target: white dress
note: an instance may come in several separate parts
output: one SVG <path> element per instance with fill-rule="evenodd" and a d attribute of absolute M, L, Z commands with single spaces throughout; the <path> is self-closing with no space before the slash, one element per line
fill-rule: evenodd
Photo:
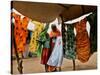
<path fill-rule="evenodd" d="M 47 63 L 48 65 L 53 66 L 60 67 L 62 65 L 63 57 L 63 49 L 62 40 L 62 36 L 58 36 L 56 40 L 56 42 L 53 50 L 49 59 Z"/>

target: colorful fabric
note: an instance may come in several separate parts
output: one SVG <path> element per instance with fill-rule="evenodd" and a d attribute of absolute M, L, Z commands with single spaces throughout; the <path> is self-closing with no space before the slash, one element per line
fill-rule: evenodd
<path fill-rule="evenodd" d="M 15 24 L 14 31 L 15 41 L 18 52 L 19 52 L 23 53 L 25 49 L 26 41 L 26 39 L 28 34 L 27 27 L 29 20 L 27 17 L 23 17 L 22 21 L 21 18 L 21 16 L 17 14 L 14 14 Z"/>
<path fill-rule="evenodd" d="M 42 49 L 45 48 L 50 48 L 50 38 L 48 33 L 47 32 L 47 31 L 49 27 L 48 23 L 42 32 L 41 32 L 39 36 L 38 43 L 37 55 L 40 56 L 41 56 Z"/>
<path fill-rule="evenodd" d="M 91 53 L 93 53 L 97 51 L 97 14 L 95 13 L 92 14 L 87 17 L 88 22 L 89 20 L 90 26 L 90 43 Z"/>
<path fill-rule="evenodd" d="M 43 48 L 41 56 L 41 64 L 42 64 L 46 65 L 49 58 L 49 48 Z"/>
<path fill-rule="evenodd" d="M 55 31 L 56 32 L 51 31 L 50 35 L 49 33 L 50 39 L 50 46 L 49 55 L 49 59 L 51 55 L 53 51 L 53 49 L 54 47 L 56 42 L 56 38 L 61 35 L 59 30 Z M 48 66 L 47 70 L 50 72 L 54 71 L 55 70 L 57 66 L 53 66 L 49 65 Z"/>
<path fill-rule="evenodd" d="M 49 59 L 47 64 L 51 66 L 61 67 L 60 66 L 62 65 L 63 57 L 63 52 L 62 41 L 62 37 L 60 36 L 58 36 L 56 40 L 55 45 L 53 49 L 52 53 Z"/>
<path fill-rule="evenodd" d="M 75 45 L 75 38 L 74 29 L 74 25 L 72 24 L 67 24 L 67 31 L 65 32 L 65 36 L 63 37 L 66 37 L 65 46 L 65 52 L 64 55 L 65 53 L 64 57 L 68 59 L 75 59 L 76 58 Z"/>
<path fill-rule="evenodd" d="M 36 53 L 36 51 L 38 47 L 38 41 L 37 41 L 39 37 L 39 35 L 43 29 L 44 27 L 43 23 L 42 23 L 35 21 L 31 21 L 34 23 L 35 27 L 35 29 L 32 33 L 32 34 L 30 42 L 29 47 L 30 52 L 34 53 L 32 52 Z"/>
<path fill-rule="evenodd" d="M 87 31 L 86 30 L 86 21 L 87 23 L 86 19 L 86 18 L 80 21 L 81 22 L 76 23 L 75 27 L 76 29 L 76 50 L 78 58 L 82 63 L 83 61 L 83 63 L 88 61 L 90 56 L 90 42 Z"/>
<path fill-rule="evenodd" d="M 54 33 L 53 30 L 50 34 L 51 39 L 52 37 L 56 37 L 61 35 L 59 30 L 56 30 Z"/>

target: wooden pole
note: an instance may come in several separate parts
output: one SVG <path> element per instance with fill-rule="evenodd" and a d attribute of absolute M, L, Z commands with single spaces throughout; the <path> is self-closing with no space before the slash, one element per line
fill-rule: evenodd
<path fill-rule="evenodd" d="M 21 52 L 21 57 L 19 57 L 16 45 L 15 40 L 14 33 L 14 28 L 13 30 L 13 31 L 12 33 L 12 28 L 13 28 L 15 27 L 12 26 L 12 20 L 11 23 L 11 73 L 13 73 L 13 64 L 12 59 L 13 61 L 12 56 L 12 52 L 13 54 L 12 50 L 13 46 L 12 48 L 12 44 L 14 44 L 14 48 L 17 61 L 18 67 L 19 68 L 17 68 L 20 74 L 23 74 L 23 65 L 22 67 L 23 59 L 22 61 L 23 57 L 22 53 Z M 11 11 L 13 7 L 13 1 L 11 1 Z M 11 14 L 11 20 L 13 16 Z M 13 37 L 13 38 L 12 39 L 12 37 Z"/>
<path fill-rule="evenodd" d="M 73 60 L 73 70 L 75 70 L 76 69 L 75 64 L 75 60 Z"/>
<path fill-rule="evenodd" d="M 65 37 L 64 38 L 63 36 L 65 36 L 64 32 L 65 32 L 65 26 L 64 21 L 62 15 L 60 15 L 62 22 L 61 30 L 62 32 L 62 36 L 63 44 L 63 54 L 65 54 L 65 48 L 64 50 L 65 45 L 64 42 L 65 44 L 64 40 L 65 42 Z"/>

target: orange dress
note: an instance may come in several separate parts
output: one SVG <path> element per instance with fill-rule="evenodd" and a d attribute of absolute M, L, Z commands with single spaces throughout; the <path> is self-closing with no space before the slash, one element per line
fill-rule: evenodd
<path fill-rule="evenodd" d="M 76 23 L 75 27 L 76 29 L 76 51 L 78 58 L 82 63 L 83 61 L 83 63 L 88 61 L 90 56 L 90 43 L 88 34 L 86 28 L 86 21 L 87 23 L 86 19 L 86 18 L 80 21 L 81 22 Z"/>
<path fill-rule="evenodd" d="M 26 42 L 27 34 L 28 36 L 27 26 L 29 21 L 27 17 L 23 17 L 22 21 L 21 19 L 21 16 L 17 14 L 15 15 L 14 16 L 15 22 L 14 33 L 15 41 L 17 49 L 19 53 L 23 53 L 25 49 Z"/>

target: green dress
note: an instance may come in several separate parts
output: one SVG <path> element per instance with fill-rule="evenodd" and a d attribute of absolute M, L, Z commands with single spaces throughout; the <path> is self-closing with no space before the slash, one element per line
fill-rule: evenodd
<path fill-rule="evenodd" d="M 43 46 L 47 46 L 46 42 L 47 43 L 49 43 L 44 41 L 49 41 L 51 39 L 47 38 L 49 39 L 46 38 L 47 31 L 49 27 L 48 23 L 45 28 L 40 34 L 38 41 L 39 44 L 38 45 L 37 56 L 39 56 L 40 57 L 42 52 Z"/>
<path fill-rule="evenodd" d="M 76 58 L 75 45 L 75 38 L 74 29 L 74 25 L 72 24 L 67 24 L 67 31 L 65 33 L 66 40 L 65 45 L 65 58 L 70 59 L 75 59 Z"/>

